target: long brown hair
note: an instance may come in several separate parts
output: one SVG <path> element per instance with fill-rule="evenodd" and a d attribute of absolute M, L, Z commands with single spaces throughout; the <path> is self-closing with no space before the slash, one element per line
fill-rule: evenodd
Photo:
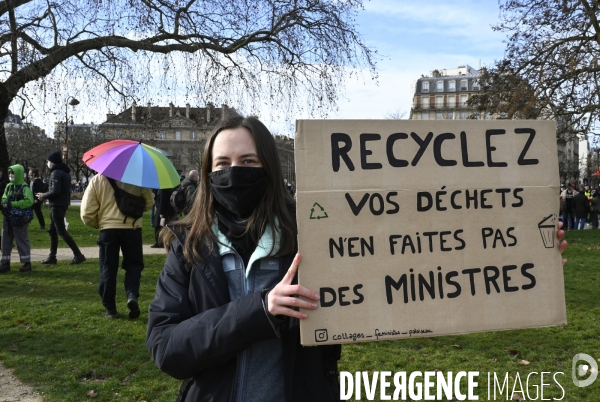
<path fill-rule="evenodd" d="M 215 200 L 211 191 L 209 175 L 212 170 L 212 149 L 216 137 L 222 130 L 241 128 L 245 128 L 250 132 L 255 143 L 259 159 L 266 172 L 268 180 L 267 189 L 256 207 L 248 219 L 247 233 L 256 241 L 261 237 L 269 224 L 272 231 L 271 235 L 275 239 L 277 232 L 275 221 L 278 219 L 280 246 L 276 256 L 290 255 L 297 251 L 297 228 L 294 214 L 295 202 L 284 186 L 283 174 L 275 140 L 265 125 L 256 118 L 237 115 L 228 116 L 216 126 L 207 141 L 205 146 L 199 183 L 194 201 L 189 214 L 182 220 L 172 224 L 174 230 L 188 230 L 183 250 L 186 261 L 201 262 L 202 258 L 199 251 L 201 245 L 206 245 L 212 253 L 218 241 L 212 230 L 215 216 Z M 163 230 L 161 235 L 163 242 L 168 249 L 175 234 L 168 230 Z"/>

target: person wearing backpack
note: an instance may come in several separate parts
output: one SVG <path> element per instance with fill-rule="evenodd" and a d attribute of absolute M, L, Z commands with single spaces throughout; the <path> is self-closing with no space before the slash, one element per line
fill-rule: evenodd
<path fill-rule="evenodd" d="M 10 182 L 6 187 L 1 199 L 2 212 L 5 216 L 2 225 L 2 256 L 0 260 L 0 273 L 4 273 L 10 271 L 10 265 L 11 253 L 13 246 L 13 240 L 16 241 L 17 248 L 20 258 L 20 262 L 24 264 L 19 271 L 22 272 L 29 272 L 32 270 L 30 260 L 30 243 L 28 235 L 28 227 L 33 215 L 31 208 L 33 204 L 34 198 L 30 188 L 24 181 L 23 176 L 24 168 L 20 165 L 12 165 L 8 170 Z"/>
<path fill-rule="evenodd" d="M 144 202 L 138 207 L 140 215 L 149 210 L 153 204 L 153 196 L 150 189 L 115 181 L 116 191 L 110 179 L 101 174 L 97 174 L 91 179 L 83 196 L 80 213 L 82 221 L 86 225 L 100 230 L 98 238 L 99 252 L 100 279 L 98 291 L 105 309 L 105 318 L 118 318 L 119 314 L 116 305 L 116 292 L 117 276 L 119 265 L 119 252 L 123 254 L 122 267 L 125 271 L 124 285 L 127 297 L 127 307 L 129 311 L 129 318 L 133 319 L 139 317 L 140 311 L 138 300 L 141 275 L 144 268 L 142 238 L 142 227 L 143 219 L 132 217 L 131 214 L 136 215 L 135 211 L 123 213 L 123 197 L 140 197 Z"/>
<path fill-rule="evenodd" d="M 44 193 L 36 193 L 36 198 L 42 202 L 49 199 L 50 213 L 50 227 L 48 232 L 51 240 L 50 245 L 50 255 L 40 264 L 49 265 L 56 265 L 57 261 L 58 237 L 60 236 L 67 244 L 74 253 L 74 257 L 70 263 L 72 265 L 83 263 L 86 259 L 71 236 L 68 232 L 65 225 L 65 219 L 66 213 L 70 204 L 71 190 L 71 177 L 69 167 L 63 162 L 61 153 L 57 150 L 48 156 L 47 166 L 51 173 L 50 178 L 50 182 L 48 191 Z"/>

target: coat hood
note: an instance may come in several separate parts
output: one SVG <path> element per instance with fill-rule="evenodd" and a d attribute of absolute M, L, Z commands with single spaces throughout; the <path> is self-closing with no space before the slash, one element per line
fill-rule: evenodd
<path fill-rule="evenodd" d="M 16 185 L 20 185 L 24 184 L 24 169 L 22 165 L 17 164 L 9 167 L 8 172 L 10 173 L 11 169 L 14 173 L 15 179 L 14 184 Z"/>

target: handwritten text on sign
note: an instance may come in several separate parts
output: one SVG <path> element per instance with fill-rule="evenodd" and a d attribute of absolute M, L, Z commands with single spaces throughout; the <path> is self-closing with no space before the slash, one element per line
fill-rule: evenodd
<path fill-rule="evenodd" d="M 437 335 L 561 324 L 565 322 L 562 269 L 555 239 L 555 225 L 558 208 L 558 175 L 554 123 L 531 121 L 454 121 L 436 122 L 400 121 L 312 121 L 299 121 L 296 139 L 297 205 L 300 251 L 303 257 L 300 273 L 300 283 L 321 293 L 320 307 L 301 324 L 302 343 L 306 345 Z"/>

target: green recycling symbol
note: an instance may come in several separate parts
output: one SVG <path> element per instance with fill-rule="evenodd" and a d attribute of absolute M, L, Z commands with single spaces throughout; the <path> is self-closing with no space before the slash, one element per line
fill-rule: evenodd
<path fill-rule="evenodd" d="M 324 209 L 321 205 L 315 202 L 313 205 L 311 209 L 310 219 L 323 219 L 328 218 L 328 215 Z M 317 206 L 320 210 L 317 210 L 317 214 L 315 217 L 315 212 Z"/>

